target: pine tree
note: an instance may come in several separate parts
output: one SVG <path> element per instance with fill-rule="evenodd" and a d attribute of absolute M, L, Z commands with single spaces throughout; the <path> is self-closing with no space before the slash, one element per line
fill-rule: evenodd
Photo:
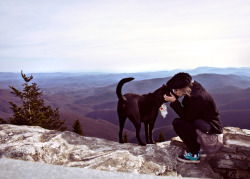
<path fill-rule="evenodd" d="M 84 136 L 84 134 L 82 130 L 81 124 L 80 124 L 79 120 L 76 120 L 73 125 L 72 128 L 73 126 L 73 132 L 74 132 L 80 135 Z"/>
<path fill-rule="evenodd" d="M 7 124 L 7 120 L 6 122 L 4 119 L 0 118 L 0 124 Z"/>
<path fill-rule="evenodd" d="M 126 131 L 123 136 L 123 141 L 124 143 L 128 143 L 128 141 L 129 143 L 128 138 Z"/>
<path fill-rule="evenodd" d="M 18 107 L 15 103 L 11 102 L 8 102 L 12 105 L 10 107 L 13 111 L 14 115 L 10 119 L 10 124 L 23 125 L 36 126 L 40 126 L 47 129 L 54 130 L 62 130 L 60 131 L 66 130 L 66 127 L 62 127 L 65 121 L 61 121 L 60 119 L 59 112 L 59 107 L 54 110 L 49 106 L 45 106 L 44 104 L 44 100 L 42 97 L 43 92 L 42 92 L 35 82 L 30 85 L 29 83 L 33 78 L 33 76 L 28 77 L 22 72 L 21 71 L 22 78 L 23 78 L 25 82 L 26 83 L 22 84 L 23 88 L 24 86 L 23 91 L 19 91 L 19 90 L 12 86 L 8 86 L 12 89 L 11 93 L 20 98 L 22 104 L 23 105 Z"/>
<path fill-rule="evenodd" d="M 166 141 L 165 137 L 163 133 L 164 132 L 160 132 L 158 138 L 157 142 L 158 140 L 158 142 L 162 142 Z"/>

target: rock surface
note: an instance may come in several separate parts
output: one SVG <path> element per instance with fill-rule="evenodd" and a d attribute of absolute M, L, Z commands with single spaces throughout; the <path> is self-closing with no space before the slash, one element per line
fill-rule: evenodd
<path fill-rule="evenodd" d="M 16 179 L 14 178 L 22 179 L 71 179 L 69 178 L 76 179 L 98 179 L 96 178 L 105 179 L 136 179 L 164 179 L 177 178 L 175 177 L 155 176 L 151 175 L 137 174 L 133 174 L 117 172 L 104 171 L 91 169 L 86 169 L 75 167 L 65 167 L 57 165 L 46 164 L 38 162 L 32 162 L 12 159 L 2 158 L 0 161 L 0 179 Z"/>
<path fill-rule="evenodd" d="M 200 167 L 204 164 L 206 168 L 207 163 L 211 167 L 214 172 L 220 174 L 224 178 L 241 178 L 243 179 L 250 178 L 250 130 L 243 129 L 232 127 L 226 127 L 223 129 L 224 141 L 224 145 L 220 151 L 209 155 L 205 159 L 201 158 L 201 161 L 199 165 L 190 165 L 187 167 L 187 165 L 182 163 L 178 163 L 179 167 L 178 173 L 182 173 L 187 172 L 187 173 L 181 176 L 198 176 L 194 172 L 194 167 Z M 171 144 L 185 148 L 185 146 L 178 136 L 177 138 L 173 138 Z M 190 167 L 190 170 L 187 169 Z"/>
<path fill-rule="evenodd" d="M 207 159 L 208 163 L 212 166 L 214 171 L 220 173 L 223 177 L 228 178 L 250 178 L 250 130 L 241 129 L 239 128 L 227 127 L 223 129 L 224 133 L 224 145 L 222 149 L 218 152 L 209 156 Z"/>
<path fill-rule="evenodd" d="M 0 156 L 4 158 L 18 159 L 26 161 L 39 162 L 48 164 L 59 165 L 66 167 L 75 167 L 89 169 L 93 169 L 116 172 L 122 172 L 136 174 L 146 174 L 159 176 L 213 178 L 220 178 L 224 177 L 241 178 L 249 175 L 250 151 L 250 131 L 236 128 L 224 128 L 225 141 L 225 145 L 221 151 L 215 154 L 208 156 L 198 164 L 185 164 L 176 161 L 176 157 L 184 151 L 185 147 L 180 139 L 176 138 L 169 142 L 158 143 L 155 145 L 139 146 L 135 144 L 119 144 L 119 143 L 97 138 L 80 136 L 74 133 L 66 131 L 67 132 L 52 131 L 34 126 L 18 126 L 5 124 L 0 126 Z"/>

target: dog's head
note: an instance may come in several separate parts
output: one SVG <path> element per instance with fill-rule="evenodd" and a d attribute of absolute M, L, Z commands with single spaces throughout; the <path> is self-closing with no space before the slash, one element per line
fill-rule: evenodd
<path fill-rule="evenodd" d="M 177 98 L 179 97 L 175 95 L 171 88 L 170 89 L 167 85 L 163 84 L 162 87 L 161 87 L 154 92 L 154 94 L 158 96 L 160 99 L 162 103 L 166 102 L 164 99 L 163 95 L 167 94 L 165 95 L 170 96 L 170 92 L 171 93 Z"/>

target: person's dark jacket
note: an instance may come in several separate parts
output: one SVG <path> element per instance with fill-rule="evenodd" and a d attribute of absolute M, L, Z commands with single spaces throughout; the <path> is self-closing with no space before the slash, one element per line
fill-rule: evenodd
<path fill-rule="evenodd" d="M 170 105 L 173 109 L 179 116 L 181 119 L 189 121 L 193 121 L 196 119 L 201 119 L 206 121 L 211 124 L 212 128 L 212 133 L 221 134 L 222 132 L 222 128 L 220 120 L 219 112 L 217 108 L 213 98 L 204 88 L 201 84 L 195 81 L 194 80 L 193 86 L 190 88 L 192 89 L 190 97 L 186 95 L 185 96 L 182 101 L 182 104 L 177 100 L 171 103 Z"/>

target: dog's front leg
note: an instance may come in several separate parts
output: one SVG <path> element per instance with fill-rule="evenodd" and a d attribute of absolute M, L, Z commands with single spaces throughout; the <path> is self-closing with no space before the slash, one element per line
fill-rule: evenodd
<path fill-rule="evenodd" d="M 149 138 L 149 124 L 148 123 L 144 123 L 145 131 L 145 135 L 146 143 L 149 144 L 150 143 Z"/>
<path fill-rule="evenodd" d="M 143 146 L 147 146 L 146 145 L 145 143 L 141 141 L 140 135 L 140 131 L 136 131 L 136 136 L 139 143 L 139 145 Z"/>
<path fill-rule="evenodd" d="M 154 124 L 149 124 L 149 136 L 150 144 L 155 144 L 154 140 L 153 142 L 153 137 L 152 133 L 153 133 Z"/>

